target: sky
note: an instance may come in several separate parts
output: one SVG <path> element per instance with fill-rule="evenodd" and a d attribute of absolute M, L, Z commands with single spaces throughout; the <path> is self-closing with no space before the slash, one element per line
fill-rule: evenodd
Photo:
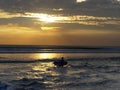
<path fill-rule="evenodd" d="M 82 46 L 120 46 L 120 0 L 0 0 L 0 45 L 53 45 L 63 45 Z"/>

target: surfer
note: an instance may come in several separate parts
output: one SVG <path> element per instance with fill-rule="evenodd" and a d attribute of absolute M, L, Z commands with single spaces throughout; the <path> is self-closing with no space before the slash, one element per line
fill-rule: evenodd
<path fill-rule="evenodd" d="M 67 61 L 64 60 L 64 57 L 62 57 L 61 60 L 55 61 L 54 60 L 53 64 L 59 67 L 63 67 L 63 66 L 67 65 Z"/>

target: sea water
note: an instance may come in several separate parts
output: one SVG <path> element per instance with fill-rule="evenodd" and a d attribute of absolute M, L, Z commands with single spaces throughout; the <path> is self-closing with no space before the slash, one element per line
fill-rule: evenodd
<path fill-rule="evenodd" d="M 51 49 L 53 48 L 47 49 L 33 48 L 31 49 L 30 47 L 26 49 L 27 48 L 15 48 L 11 47 L 13 48 L 1 48 L 0 51 L 0 90 L 102 90 L 119 90 L 120 88 L 120 56 L 119 49 L 115 49 L 115 50 L 112 48 L 108 50 L 104 49 L 64 49 L 66 48 L 60 49 Z M 64 67 L 58 67 L 54 66 L 53 61 L 61 59 L 63 56 L 68 63 L 69 64 Z"/>

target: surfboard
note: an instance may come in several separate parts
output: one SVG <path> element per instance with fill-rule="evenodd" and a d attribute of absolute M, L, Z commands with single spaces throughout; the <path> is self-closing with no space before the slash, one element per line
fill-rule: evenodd
<path fill-rule="evenodd" d="M 54 61 L 53 64 L 59 67 L 63 67 L 63 66 L 67 65 L 67 61 L 63 61 L 61 60 L 59 61 Z"/>

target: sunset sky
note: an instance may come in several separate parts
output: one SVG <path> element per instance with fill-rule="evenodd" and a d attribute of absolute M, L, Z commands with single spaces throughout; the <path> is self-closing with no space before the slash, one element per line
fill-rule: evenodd
<path fill-rule="evenodd" d="M 120 46 L 120 0 L 0 0 L 0 43 L 1 45 L 5 44 L 10 45 L 62 45 L 93 46 Z"/>

